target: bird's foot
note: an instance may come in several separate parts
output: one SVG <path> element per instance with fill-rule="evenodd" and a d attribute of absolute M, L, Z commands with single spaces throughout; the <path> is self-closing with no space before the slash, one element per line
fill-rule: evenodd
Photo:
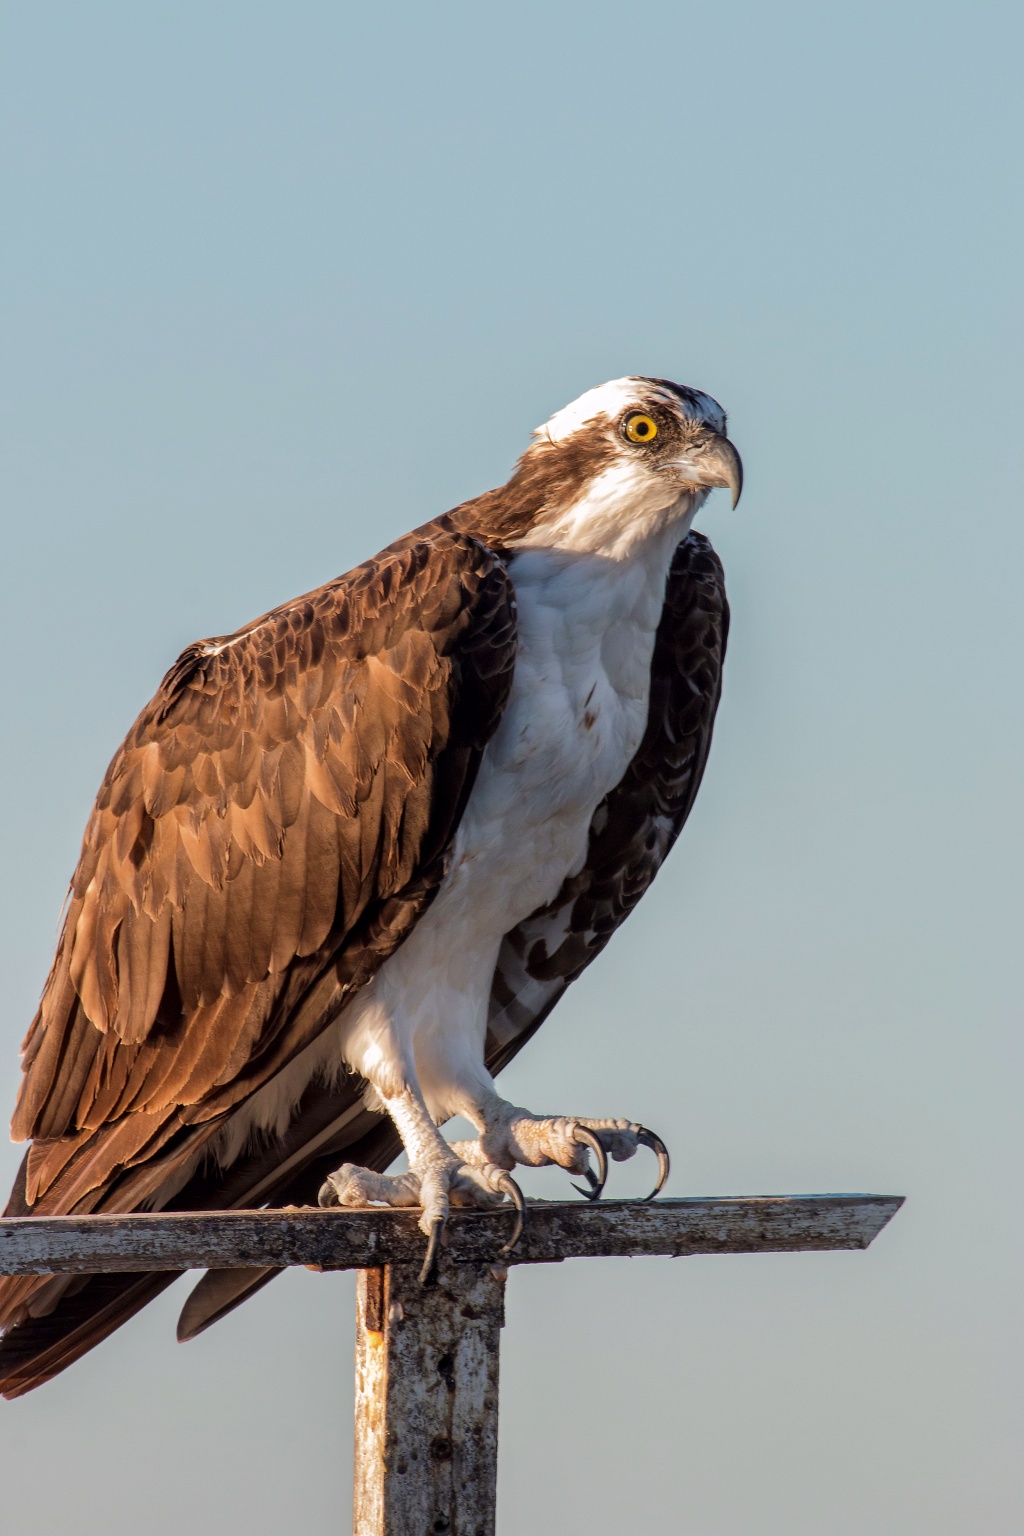
<path fill-rule="evenodd" d="M 510 1169 L 517 1164 L 535 1167 L 555 1164 L 586 1179 L 587 1187 L 575 1186 L 589 1201 L 600 1198 L 607 1180 L 609 1155 L 615 1162 L 630 1159 L 642 1145 L 656 1152 L 659 1168 L 657 1184 L 646 1200 L 653 1199 L 666 1184 L 670 1168 L 668 1151 L 661 1139 L 642 1125 L 622 1119 L 536 1116 L 508 1104 L 476 1142 L 453 1142 L 452 1149 L 464 1162 Z M 591 1167 L 588 1154 L 593 1154 L 597 1172 Z"/>
<path fill-rule="evenodd" d="M 456 1150 L 442 1142 L 445 1151 L 436 1153 L 420 1167 L 400 1175 L 388 1176 L 348 1163 L 329 1176 L 318 1193 L 320 1206 L 364 1207 L 378 1205 L 394 1207 L 421 1207 L 420 1226 L 428 1238 L 428 1248 L 420 1276 L 421 1282 L 428 1285 L 433 1276 L 450 1206 L 491 1209 L 508 1198 L 516 1208 L 516 1218 L 512 1233 L 500 1252 L 509 1253 L 521 1235 L 525 1213 L 524 1197 L 507 1169 L 480 1158 L 466 1163 Z"/>

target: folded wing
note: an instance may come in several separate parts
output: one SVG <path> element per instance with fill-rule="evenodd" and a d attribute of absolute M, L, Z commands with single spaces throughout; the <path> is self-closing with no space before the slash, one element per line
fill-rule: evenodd
<path fill-rule="evenodd" d="M 514 599 L 503 564 L 490 550 L 441 519 L 348 574 L 230 636 L 190 646 L 170 671 L 109 766 L 87 828 L 54 964 L 24 1046 L 24 1077 L 12 1129 L 15 1138 L 32 1140 L 7 1213 L 34 1214 L 163 1206 L 197 1170 L 205 1147 L 234 1111 L 309 1044 L 403 939 L 438 888 L 448 848 L 486 744 L 507 699 L 515 653 Z M 53 1310 L 68 1281 L 0 1279 L 0 1322 L 6 1329 Z"/>
<path fill-rule="evenodd" d="M 499 1072 L 535 1032 L 568 986 L 599 953 L 651 883 L 687 819 L 706 766 L 720 687 L 729 624 L 722 567 L 708 540 L 693 532 L 680 545 L 671 570 L 652 663 L 652 689 L 647 730 L 633 763 L 594 815 L 586 863 L 550 903 L 510 931 L 502 945 L 494 977 L 486 1051 L 489 1070 Z M 192 1209 L 314 1201 L 320 1183 L 341 1157 L 384 1170 L 401 1149 L 391 1122 L 363 1108 L 356 1083 L 333 1088 L 311 1081 L 284 1135 L 271 1144 L 246 1149 L 229 1169 L 197 1167 L 171 1202 Z M 41 1315 L 15 1328 L 0 1343 L 0 1384 L 8 1396 L 28 1390 L 78 1357 L 175 1277 L 166 1275 L 98 1276 L 81 1295 L 67 1296 L 53 1315 Z M 411 913 L 388 919 L 400 902 L 373 907 L 377 920 L 338 945 L 328 937 L 321 949 L 354 974 L 380 963 L 383 945 L 395 946 L 437 884 L 431 861 L 446 844 L 475 772 L 484 739 L 455 746 L 473 733 L 457 705 L 434 771 L 431 814 L 419 866 L 401 895 Z M 473 696 L 482 738 L 489 734 L 506 695 L 514 648 L 510 600 L 500 566 L 480 584 L 475 617 L 463 632 L 472 663 L 457 659 L 462 685 L 481 690 Z M 279 1272 L 274 1270 L 212 1271 L 196 1285 L 184 1308 L 178 1336 L 189 1338 L 231 1310 Z M 117 1201 L 134 1175 L 126 1173 L 110 1187 L 101 1208 L 130 1209 Z M 311 1018 L 329 961 L 304 993 Z M 258 1076 L 261 1057 L 252 1050 L 242 1070 Z M 307 962 L 292 961 L 292 974 Z M 140 1173 L 149 1167 L 143 1152 Z"/>
<path fill-rule="evenodd" d="M 555 899 L 514 928 L 503 941 L 493 981 L 486 1051 L 488 1070 L 499 1073 L 537 1030 L 567 988 L 602 949 L 651 884 L 690 813 L 706 766 L 721 689 L 729 616 L 722 567 L 707 538 L 692 532 L 680 545 L 671 568 L 652 663 L 652 685 L 647 729 L 639 750 L 623 778 L 594 814 L 584 869 L 566 881 Z M 314 1202 L 319 1185 L 341 1158 L 384 1171 L 402 1148 L 387 1118 L 342 1119 L 327 1144 L 316 1141 L 318 1118 L 328 1113 L 323 1090 L 311 1089 L 288 1132 L 307 1152 L 277 1175 L 272 1198 L 281 1204 Z M 222 1317 L 279 1271 L 210 1271 L 193 1290 L 180 1316 L 179 1337 L 188 1339 Z"/>

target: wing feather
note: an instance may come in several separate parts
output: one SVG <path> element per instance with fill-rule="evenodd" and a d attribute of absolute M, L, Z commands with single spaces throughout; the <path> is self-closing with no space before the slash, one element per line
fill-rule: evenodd
<path fill-rule="evenodd" d="M 268 689 L 286 672 L 290 703 L 272 709 L 275 738 L 260 738 L 255 754 L 235 736 L 219 737 L 232 790 L 208 770 L 220 767 L 209 745 L 217 713 L 179 720 L 165 703 L 159 762 L 175 783 L 151 792 L 152 848 L 166 819 L 175 830 L 156 875 L 137 860 L 147 898 L 185 907 L 198 880 L 219 899 L 212 843 L 205 835 L 203 798 L 223 792 L 239 871 L 229 879 L 222 997 L 183 1015 L 164 999 L 134 1057 L 117 1109 L 97 1132 L 71 1130 L 39 1152 L 64 1210 L 73 1194 L 80 1209 L 129 1209 L 157 1197 L 176 1168 L 182 1208 L 309 1200 L 340 1155 L 383 1169 L 399 1149 L 391 1123 L 359 1106 L 359 1083 L 311 1084 L 284 1137 L 220 1170 L 196 1163 L 221 1117 L 269 1078 L 304 1043 L 341 989 L 356 990 L 397 945 L 428 898 L 508 682 L 515 617 L 506 586 L 477 584 L 471 661 L 435 638 L 460 618 L 459 593 L 437 579 L 421 543 L 399 572 L 358 571 L 334 595 L 331 623 L 291 627 L 293 652 L 248 648 L 241 670 L 246 690 Z M 486 1053 L 490 1071 L 498 1072 L 532 1035 L 564 990 L 598 954 L 650 884 L 688 816 L 705 767 L 720 690 L 729 617 L 721 567 L 707 540 L 691 533 L 676 552 L 655 647 L 648 729 L 632 765 L 593 817 L 587 862 L 552 902 L 505 936 L 494 975 Z M 69 1299 L 62 1323 L 61 1283 L 17 1280 L 3 1300 L 7 1317 L 41 1315 L 0 1343 L 4 1394 L 16 1395 L 58 1372 L 151 1297 L 170 1277 L 112 1277 Z M 57 1125 L 75 1103 L 73 1058 L 85 1057 L 93 1079 L 111 1080 L 111 1059 L 127 1049 L 114 1029 L 104 1035 L 86 1018 L 70 975 L 71 939 L 106 846 L 101 834 L 85 845 L 65 933 L 46 992 L 70 1023 L 61 1039 L 34 1024 L 26 1044 L 25 1118 Z M 335 831 L 337 932 L 345 932 L 329 967 L 296 953 L 282 972 L 270 969 L 280 885 L 291 873 L 288 847 L 293 827 L 307 826 L 303 858 L 313 892 L 322 888 L 309 859 L 309 814 L 281 774 L 281 747 L 298 738 L 304 751 L 301 784 L 315 815 L 332 817 Z M 182 1337 L 199 1331 L 273 1277 L 273 1270 L 211 1273 L 194 1291 L 181 1321 Z M 213 696 L 233 685 L 222 654 L 206 672 L 192 647 L 171 671 L 164 690 L 195 686 Z M 398 640 L 366 596 L 374 591 L 417 600 L 422 621 Z M 135 802 L 140 778 L 130 764 L 99 807 L 107 815 L 116 791 L 123 817 Z M 395 655 L 392 674 L 377 668 L 375 701 L 361 659 L 378 656 L 391 638 Z M 443 662 L 454 656 L 464 712 L 460 731 Z M 296 945 L 310 936 L 304 906 L 301 926 L 289 918 Z M 173 920 L 167 992 L 177 987 Z M 26 1170 L 10 1207 L 25 1213 Z M 149 1123 L 122 1131 L 129 1105 Z M 115 905 L 91 920 L 105 931 Z M 369 731 L 363 723 L 378 699 L 379 715 Z M 130 862 L 126 831 L 117 860 Z M 94 986 L 100 990 L 110 979 L 97 968 Z M 146 842 L 141 821 L 130 847 Z M 189 827 L 194 845 L 188 848 L 178 826 Z M 319 666 L 319 694 L 307 675 Z M 252 980 L 236 990 L 246 964 Z"/>
<path fill-rule="evenodd" d="M 514 605 L 508 576 L 497 556 L 442 518 L 351 573 L 231 636 L 191 646 L 179 658 L 110 765 L 86 832 L 58 954 L 25 1046 L 25 1075 L 13 1126 L 15 1136 L 69 1145 L 33 1156 L 33 1190 L 64 1184 L 73 1167 L 128 1167 L 150 1116 L 165 1130 L 180 1112 L 197 1122 L 230 1107 L 275 1072 L 329 1020 L 329 997 L 314 1020 L 294 1014 L 321 974 L 335 996 L 342 990 L 331 970 L 355 944 L 351 977 L 366 981 L 386 948 L 373 921 L 390 899 L 415 886 L 414 898 L 392 908 L 402 934 L 437 887 L 452 826 L 452 780 L 463 804 L 485 741 L 504 708 L 515 655 Z"/>
<path fill-rule="evenodd" d="M 488 1070 L 497 1074 L 531 1037 L 568 986 L 596 956 L 648 888 L 689 814 L 706 764 L 719 697 L 728 626 L 728 613 L 722 569 L 707 539 L 692 533 L 677 553 L 668 579 L 665 608 L 654 651 L 648 725 L 641 747 L 623 779 L 594 814 L 585 868 L 565 882 L 556 899 L 505 936 L 493 980 L 486 1057 Z M 333 1102 L 335 1115 L 343 1114 L 345 1099 L 319 1085 L 311 1085 L 293 1120 L 283 1147 L 254 1156 L 253 1183 L 260 1199 L 278 1204 L 314 1202 L 321 1182 L 342 1158 L 384 1171 L 402 1149 L 389 1119 L 365 1115 L 324 1146 L 315 1132 Z M 180 1316 L 179 1338 L 192 1338 L 268 1283 L 279 1270 L 209 1271 L 193 1289 Z M 188 1200 L 202 1203 L 202 1189 L 193 1186 Z M 304 1152 L 282 1157 L 282 1150 L 304 1145 Z"/>

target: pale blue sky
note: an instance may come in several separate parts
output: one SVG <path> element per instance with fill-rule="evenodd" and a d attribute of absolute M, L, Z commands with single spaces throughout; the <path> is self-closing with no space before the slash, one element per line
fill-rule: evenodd
<path fill-rule="evenodd" d="M 63 892 L 97 783 L 114 746 L 177 652 L 341 571 L 408 527 L 504 478 L 532 426 L 590 385 L 624 373 L 667 374 L 723 401 L 749 476 L 740 509 L 715 496 L 701 519 L 725 559 L 735 616 L 720 729 L 692 825 L 642 909 L 503 1079 L 510 1095 L 538 1110 L 633 1114 L 672 1144 L 674 1194 L 869 1189 L 907 1193 L 908 1206 L 868 1254 L 581 1263 L 513 1274 L 504 1342 L 500 1529 L 504 1536 L 1017 1536 L 1022 1527 L 1021 707 L 1021 9 L 1007 4 L 601 4 L 55 3 L 2 6 L 4 490 L 0 1094 L 13 1103 L 17 1048 L 47 968 Z M 350 1517 L 352 1282 L 294 1272 L 189 1347 L 172 1342 L 181 1284 L 55 1384 L 0 1410 L 0 1496 L 10 1529 L 97 1536 L 345 1531 Z M 567 1187 L 554 1171 L 533 1183 L 551 1196 Z M 20 1154 L 0 1144 L 5 1181 Z"/>

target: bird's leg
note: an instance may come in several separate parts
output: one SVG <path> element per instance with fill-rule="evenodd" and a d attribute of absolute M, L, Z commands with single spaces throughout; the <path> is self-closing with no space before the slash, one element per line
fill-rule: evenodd
<path fill-rule="evenodd" d="M 319 1192 L 319 1205 L 358 1207 L 379 1204 L 397 1207 L 421 1206 L 420 1226 L 430 1239 L 422 1278 L 429 1279 L 450 1205 L 484 1207 L 500 1204 L 508 1196 L 522 1215 L 522 1196 L 507 1170 L 480 1157 L 467 1164 L 457 1148 L 443 1139 L 418 1092 L 407 1086 L 399 1092 L 384 1099 L 384 1105 L 395 1124 L 409 1158 L 409 1172 L 392 1177 L 347 1163 L 329 1176 Z M 518 1239 L 522 1220 L 516 1223 L 508 1248 Z"/>
<path fill-rule="evenodd" d="M 669 1155 L 661 1139 L 641 1125 L 624 1119 L 537 1116 L 494 1095 L 473 1118 L 481 1133 L 478 1141 L 452 1143 L 452 1150 L 465 1162 L 510 1169 L 518 1164 L 535 1167 L 555 1164 L 586 1179 L 589 1188 L 576 1187 L 589 1199 L 599 1199 L 607 1179 L 607 1156 L 619 1162 L 631 1158 L 642 1145 L 656 1152 L 660 1169 L 657 1183 L 648 1200 L 662 1190 L 669 1174 Z M 596 1174 L 590 1166 L 589 1154 L 593 1154 L 598 1167 Z"/>

